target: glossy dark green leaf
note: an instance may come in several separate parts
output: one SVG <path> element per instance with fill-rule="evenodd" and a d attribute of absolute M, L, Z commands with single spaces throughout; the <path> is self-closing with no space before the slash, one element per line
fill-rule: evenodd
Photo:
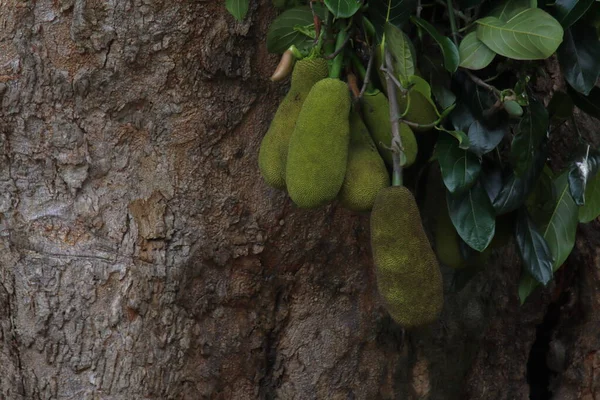
<path fill-rule="evenodd" d="M 502 174 L 499 166 L 492 162 L 490 162 L 484 159 L 482 164 L 482 168 L 480 181 L 484 187 L 491 201 L 497 197 L 500 192 L 502 188 Z"/>
<path fill-rule="evenodd" d="M 495 17 L 487 17 L 477 20 L 477 37 L 493 51 L 508 58 L 519 60 L 527 60 L 546 59 L 554 53 L 562 41 L 563 37 L 563 30 L 560 24 L 549 14 L 538 8 L 531 8 L 520 12 L 505 22 Z"/>
<path fill-rule="evenodd" d="M 369 7 L 368 11 L 370 19 L 380 35 L 383 33 L 383 28 L 386 21 L 398 27 L 402 27 L 409 19 L 411 15 L 416 10 L 418 1 L 416 0 L 369 0 Z"/>
<path fill-rule="evenodd" d="M 304 4 L 302 0 L 272 0 L 274 7 L 278 8 L 283 9 L 300 6 Z"/>
<path fill-rule="evenodd" d="M 592 221 L 596 219 L 600 214 L 600 173 L 597 173 L 588 183 L 586 188 L 585 195 L 586 201 L 584 205 L 579 208 L 579 222 L 583 223 L 587 223 Z"/>
<path fill-rule="evenodd" d="M 553 258 L 549 247 L 546 241 L 536 225 L 527 213 L 526 209 L 522 208 L 518 213 L 515 231 L 517 246 L 527 272 L 538 282 L 545 285 L 551 280 L 553 272 Z"/>
<path fill-rule="evenodd" d="M 600 41 L 592 28 L 586 25 L 578 24 L 565 31 L 564 41 L 558 49 L 557 54 L 560 65 L 565 78 L 572 88 L 587 96 L 596 83 L 600 74 Z"/>
<path fill-rule="evenodd" d="M 534 189 L 541 174 L 543 169 L 547 153 L 545 141 L 538 151 L 536 151 L 533 162 L 528 170 L 519 176 L 512 172 L 505 177 L 502 188 L 499 193 L 493 201 L 493 205 L 498 216 L 518 209 L 525 201 L 529 195 Z"/>
<path fill-rule="evenodd" d="M 292 8 L 285 11 L 276 18 L 271 25 L 267 34 L 266 42 L 268 51 L 272 53 L 284 53 L 292 44 L 301 49 L 307 48 L 312 45 L 313 40 L 297 30 L 296 27 L 303 27 L 312 26 L 314 22 L 312 12 L 308 6 Z M 316 10 L 322 13 L 322 6 L 315 4 Z"/>
<path fill-rule="evenodd" d="M 564 262 L 574 247 L 578 217 L 578 208 L 570 194 L 568 180 L 568 173 L 566 172 L 555 179 L 553 184 L 556 195 L 556 203 L 552 214 L 547 224 L 543 229 L 543 235 L 547 242 L 551 250 L 554 260 L 553 269 L 556 271 Z"/>
<path fill-rule="evenodd" d="M 461 131 L 468 132 L 471 125 L 475 120 L 475 118 L 471 112 L 468 106 L 463 102 L 459 102 L 455 108 L 450 115 L 450 119 L 454 128 Z"/>
<path fill-rule="evenodd" d="M 400 78 L 400 80 L 403 84 L 407 84 L 409 77 L 415 75 L 415 62 L 416 60 L 414 48 L 412 43 L 405 33 L 395 26 L 389 23 L 385 23 L 385 44 L 389 50 L 392 57 L 392 61 L 395 75 Z M 378 50 L 379 54 L 378 60 L 383 61 L 383 44 L 380 45 Z M 385 83 L 385 78 L 382 71 L 378 70 L 381 73 L 380 78 Z"/>
<path fill-rule="evenodd" d="M 470 144 L 469 139 L 466 133 L 461 131 L 455 130 L 448 130 L 442 127 L 440 127 L 436 126 L 435 129 L 449 134 L 455 138 L 458 142 L 458 145 L 460 149 L 465 150 L 469 148 Z"/>
<path fill-rule="evenodd" d="M 421 73 L 424 79 L 430 83 L 432 93 L 435 99 L 440 106 L 445 109 L 456 103 L 456 95 L 450 90 L 451 82 L 451 78 L 449 73 L 445 70 L 442 60 L 428 54 L 422 54 L 419 63 Z"/>
<path fill-rule="evenodd" d="M 459 52 L 460 62 L 459 66 L 465 68 L 473 70 L 479 70 L 488 66 L 493 60 L 496 54 L 483 43 L 477 37 L 475 32 L 471 32 L 462 40 L 459 46 Z"/>
<path fill-rule="evenodd" d="M 459 193 L 464 192 L 474 185 L 478 177 L 481 170 L 481 166 L 479 161 L 475 155 L 465 150 L 459 148 L 459 144 L 457 140 L 450 135 L 442 133 L 438 139 L 436 147 L 436 152 L 441 169 L 443 180 L 447 189 L 452 193 Z"/>
<path fill-rule="evenodd" d="M 595 86 L 586 97 L 573 89 L 569 86 L 567 86 L 568 93 L 571 97 L 574 103 L 578 108 L 594 118 L 600 119 L 600 87 Z"/>
<path fill-rule="evenodd" d="M 239 21 L 243 20 L 248 12 L 249 4 L 249 0 L 226 0 L 226 9 Z"/>
<path fill-rule="evenodd" d="M 552 5 L 553 14 L 565 29 L 569 28 L 573 24 L 582 17 L 594 2 L 594 0 L 556 0 Z"/>
<path fill-rule="evenodd" d="M 539 284 L 529 273 L 523 271 L 522 275 L 519 282 L 518 292 L 521 305 L 524 303 L 529 296 Z"/>
<path fill-rule="evenodd" d="M 566 93 L 561 91 L 556 91 L 553 96 L 548 105 L 547 110 L 551 118 L 559 120 L 569 119 L 573 114 L 574 103 L 570 96 Z"/>
<path fill-rule="evenodd" d="M 542 234 L 550 249 L 553 260 L 553 271 L 555 271 L 563 264 L 574 247 L 578 220 L 578 208 L 570 196 L 567 175 L 566 171 L 553 181 L 553 188 L 556 195 L 556 200 L 553 206 L 553 211 L 542 230 Z M 528 274 L 524 274 L 521 279 L 519 286 L 519 294 L 522 304 L 537 285 L 537 282 Z"/>
<path fill-rule="evenodd" d="M 476 120 L 470 125 L 468 133 L 470 142 L 470 146 L 469 150 L 479 156 L 486 154 L 496 148 L 503 138 L 508 132 L 509 128 L 507 124 L 501 124 L 494 127 L 491 127 L 479 120 Z"/>
<path fill-rule="evenodd" d="M 480 185 L 476 185 L 463 194 L 454 195 L 448 192 L 447 197 L 448 208 L 452 222 L 461 238 L 472 248 L 480 252 L 486 249 L 493 237 L 495 232 L 495 214 L 492 205 L 484 188 Z"/>
<path fill-rule="evenodd" d="M 506 22 L 519 13 L 527 9 L 537 7 L 537 0 L 532 4 L 531 0 L 505 0 L 498 6 L 486 15 L 488 16 L 492 16 Z"/>
<path fill-rule="evenodd" d="M 600 167 L 600 153 L 593 151 L 590 152 L 589 148 L 585 148 L 579 152 L 579 156 L 572 162 L 568 177 L 570 193 L 573 199 L 578 206 L 584 205 L 586 201 L 585 197 L 587 182 L 596 175 Z"/>
<path fill-rule="evenodd" d="M 532 98 L 526 114 L 520 122 L 517 129 L 511 145 L 511 157 L 513 164 L 515 173 L 519 176 L 531 167 L 535 155 L 548 132 L 549 122 L 548 112 L 542 103 Z"/>
<path fill-rule="evenodd" d="M 325 4 L 335 18 L 348 18 L 352 16 L 359 10 L 362 5 L 362 0 L 324 0 Z"/>
<path fill-rule="evenodd" d="M 545 166 L 534 188 L 528 196 L 525 203 L 531 218 L 537 223 L 544 225 L 550 218 L 554 210 L 554 205 L 556 202 L 556 193 L 554 192 L 553 179 L 551 172 L 548 166 Z"/>
<path fill-rule="evenodd" d="M 444 66 L 446 70 L 452 73 L 456 71 L 460 62 L 460 58 L 458 49 L 451 39 L 440 34 L 435 27 L 425 20 L 414 16 L 409 17 L 412 22 L 424 30 L 437 42 L 441 49 L 444 59 Z"/>

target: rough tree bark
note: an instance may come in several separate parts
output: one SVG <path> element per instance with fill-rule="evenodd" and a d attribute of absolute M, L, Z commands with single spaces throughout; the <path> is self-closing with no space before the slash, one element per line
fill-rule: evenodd
<path fill-rule="evenodd" d="M 296 210 L 283 194 L 265 187 L 257 172 L 256 151 L 285 87 L 267 81 L 277 60 L 266 52 L 263 38 L 274 14 L 269 1 L 252 1 L 247 21 L 236 23 L 216 0 L 0 0 L 0 399 L 449 399 L 526 399 L 549 382 L 557 399 L 600 399 L 600 293 L 600 225 L 596 222 L 579 230 L 576 249 L 551 288 L 538 292 L 521 308 L 515 293 L 520 267 L 512 247 L 494 255 L 487 268 L 459 293 L 448 293 L 442 320 L 429 329 L 405 334 L 388 317 L 377 299 L 369 250 L 368 219 L 331 206 L 319 211 Z M 573 137 L 567 125 L 553 143 L 556 154 L 566 155 Z"/>

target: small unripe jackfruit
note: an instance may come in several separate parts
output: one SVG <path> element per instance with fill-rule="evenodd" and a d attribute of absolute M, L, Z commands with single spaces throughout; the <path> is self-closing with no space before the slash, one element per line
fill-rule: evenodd
<path fill-rule="evenodd" d="M 421 92 L 414 90 L 409 90 L 408 94 L 404 95 L 399 91 L 397 92 L 399 108 L 401 114 L 404 112 L 408 104 L 408 98 L 410 97 L 409 109 L 407 113 L 404 117 L 407 121 L 413 122 L 422 125 L 430 124 L 436 121 L 438 117 L 434 107 Z M 433 128 L 429 127 L 430 128 L 413 128 L 413 130 L 420 132 L 428 131 Z"/>
<path fill-rule="evenodd" d="M 441 312 L 443 304 L 443 282 L 437 261 L 424 230 L 416 202 L 411 192 L 404 187 L 395 187 L 384 188 L 377 197 L 371 215 L 371 232 L 372 248 L 376 271 L 378 289 L 384 300 L 386 307 L 395 321 L 408 328 L 421 326 L 435 321 Z"/>
<path fill-rule="evenodd" d="M 261 143 L 258 159 L 260 170 L 264 180 L 269 186 L 279 189 L 285 189 L 285 170 L 289 141 L 303 104 L 309 92 L 315 83 L 328 76 L 328 66 L 326 60 L 319 58 L 301 60 L 296 63 L 292 74 L 290 90 L 280 104 L 268 130 Z"/>
<path fill-rule="evenodd" d="M 390 149 L 392 133 L 389 104 L 388 100 L 381 91 L 373 95 L 364 94 L 362 101 L 362 108 L 364 120 L 384 161 L 392 167 L 393 161 Z M 411 165 L 415 162 L 418 150 L 416 139 L 411 129 L 406 124 L 400 123 L 400 135 L 406 158 L 405 168 Z"/>
<path fill-rule="evenodd" d="M 350 141 L 347 166 L 345 179 L 338 197 L 342 205 L 351 210 L 359 212 L 367 211 L 371 210 L 376 197 L 379 191 L 389 186 L 390 182 L 388 171 L 366 127 L 357 111 L 351 113 L 350 118 Z"/>
<path fill-rule="evenodd" d="M 289 196 L 297 206 L 304 208 L 313 208 L 323 205 L 336 198 L 342 186 L 346 170 L 349 142 L 349 121 L 350 101 L 349 92 L 346 84 L 338 79 L 326 78 L 316 83 L 311 90 L 306 99 L 297 120 L 295 128 L 290 139 L 286 170 L 286 182 Z"/>

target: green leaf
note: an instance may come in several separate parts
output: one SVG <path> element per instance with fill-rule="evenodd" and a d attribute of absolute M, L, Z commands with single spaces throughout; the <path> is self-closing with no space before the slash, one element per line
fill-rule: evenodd
<path fill-rule="evenodd" d="M 595 86 L 586 97 L 573 89 L 568 85 L 567 87 L 568 93 L 571 97 L 575 105 L 580 109 L 589 115 L 598 119 L 600 119 L 600 87 Z"/>
<path fill-rule="evenodd" d="M 553 14 L 565 29 L 569 28 L 573 24 L 582 17 L 594 2 L 594 0 L 556 0 L 553 4 Z"/>
<path fill-rule="evenodd" d="M 437 42 L 441 49 L 444 59 L 444 67 L 451 73 L 455 72 L 458 68 L 460 58 L 458 50 L 455 44 L 448 37 L 441 35 L 433 25 L 423 19 L 412 16 L 410 18 L 412 22 L 422 28 Z"/>
<path fill-rule="evenodd" d="M 498 216 L 518 209 L 525 201 L 529 195 L 535 188 L 543 169 L 547 153 L 545 143 L 536 151 L 533 162 L 528 170 L 521 176 L 516 175 L 514 172 L 510 174 L 504 179 L 502 188 L 498 194 L 493 200 L 493 205 Z"/>
<path fill-rule="evenodd" d="M 525 60 L 546 59 L 554 53 L 562 41 L 563 37 L 563 30 L 560 24 L 549 14 L 539 8 L 531 8 L 520 12 L 505 22 L 495 17 L 487 17 L 477 20 L 477 38 L 498 54 L 512 59 Z"/>
<path fill-rule="evenodd" d="M 482 42 L 478 39 L 475 32 L 471 32 L 462 40 L 459 46 L 459 52 L 460 62 L 459 66 L 465 68 L 473 70 L 479 70 L 488 66 L 493 60 L 496 54 Z"/>
<path fill-rule="evenodd" d="M 600 154 L 594 151 L 590 152 L 589 147 L 585 146 L 587 148 L 580 150 L 580 156 L 578 157 L 572 162 L 568 177 L 570 192 L 572 197 L 577 205 L 581 206 L 585 204 L 585 195 L 587 183 L 592 177 L 596 175 L 600 166 Z"/>
<path fill-rule="evenodd" d="M 521 306 L 528 297 L 534 290 L 539 284 L 531 275 L 524 271 L 520 279 L 518 290 Z"/>
<path fill-rule="evenodd" d="M 600 41 L 592 28 L 586 25 L 578 24 L 566 30 L 563 43 L 558 47 L 557 54 L 560 65 L 565 78 L 572 88 L 587 96 L 596 83 L 600 74 Z"/>
<path fill-rule="evenodd" d="M 405 33 L 395 26 L 386 22 L 384 28 L 385 36 L 385 40 L 392 57 L 392 61 L 394 69 L 394 73 L 400 78 L 401 82 L 406 83 L 408 82 L 409 77 L 415 75 L 415 59 L 414 48 L 410 40 Z M 383 43 L 380 47 L 380 57 L 383 62 Z"/>
<path fill-rule="evenodd" d="M 523 207 L 518 213 L 515 231 L 517 246 L 527 272 L 538 282 L 545 285 L 551 280 L 553 272 L 553 258 L 549 246 L 536 225 Z"/>
<path fill-rule="evenodd" d="M 296 28 L 299 27 L 313 26 L 313 15 L 309 7 L 305 6 L 286 10 L 275 19 L 271 25 L 267 34 L 266 42 L 268 51 L 272 53 L 284 53 L 292 44 L 301 49 L 305 49 L 312 45 L 313 40 L 305 35 Z M 315 11 L 322 11 L 322 6 L 315 5 Z"/>
<path fill-rule="evenodd" d="M 565 172 L 555 179 L 553 183 L 554 191 L 557 197 L 553 212 L 543 231 L 543 235 L 549 245 L 554 261 L 553 266 L 554 272 L 563 264 L 574 247 L 578 217 L 578 209 L 569 192 L 568 173 Z"/>
<path fill-rule="evenodd" d="M 401 27 L 409 20 L 410 16 L 416 9 L 418 1 L 416 0 L 369 0 L 369 7 L 368 12 L 373 25 L 379 30 L 379 34 L 383 33 L 383 28 L 386 21 L 397 27 Z"/>
<path fill-rule="evenodd" d="M 553 271 L 555 271 L 563 264 L 574 247 L 578 220 L 578 209 L 570 195 L 568 182 L 567 173 L 563 173 L 553 181 L 553 188 L 556 194 L 556 199 L 551 216 L 542 232 L 545 239 L 551 252 L 553 260 Z M 519 295 L 522 304 L 538 283 L 528 274 L 524 274 L 521 278 L 519 286 Z"/>
<path fill-rule="evenodd" d="M 600 214 L 600 173 L 597 173 L 588 183 L 585 192 L 585 196 L 586 200 L 584 205 L 579 208 L 579 222 L 583 223 L 587 223 L 592 221 L 596 219 Z"/>
<path fill-rule="evenodd" d="M 226 0 L 226 9 L 233 15 L 236 20 L 240 21 L 244 19 L 248 11 L 249 5 L 249 0 Z"/>
<path fill-rule="evenodd" d="M 495 17 L 505 22 L 509 20 L 516 15 L 525 10 L 531 8 L 537 8 L 537 2 L 536 0 L 532 6 L 531 0 L 505 0 L 502 4 L 491 11 L 488 15 L 489 16 Z"/>
<path fill-rule="evenodd" d="M 464 192 L 474 185 L 481 171 L 481 166 L 479 161 L 474 154 L 459 148 L 459 142 L 449 135 L 440 134 L 436 147 L 436 152 L 441 169 L 443 180 L 446 186 L 451 193 L 455 194 Z"/>
<path fill-rule="evenodd" d="M 324 0 L 324 3 L 334 16 L 336 18 L 348 18 L 352 16 L 359 10 L 363 3 L 359 0 Z"/>
<path fill-rule="evenodd" d="M 458 144 L 459 148 L 465 150 L 469 148 L 470 144 L 469 139 L 466 133 L 458 130 L 448 130 L 442 127 L 435 126 L 434 128 L 440 131 L 441 131 L 445 132 L 453 136 L 458 142 Z"/>
<path fill-rule="evenodd" d="M 519 123 L 518 128 L 511 145 L 511 158 L 513 162 L 515 173 L 520 176 L 531 167 L 536 153 L 548 131 L 549 123 L 549 117 L 546 108 L 538 101 L 533 98 L 530 102 L 530 106 L 525 116 Z"/>
<path fill-rule="evenodd" d="M 470 125 L 468 133 L 470 144 L 470 150 L 477 155 L 481 156 L 488 153 L 497 147 L 509 130 L 508 124 L 500 124 L 496 126 L 490 126 L 480 120 L 476 120 Z"/>
<path fill-rule="evenodd" d="M 480 252 L 484 251 L 491 241 L 495 232 L 495 215 L 494 210 L 485 190 L 481 185 L 476 185 L 466 192 L 462 194 L 456 195 L 447 192 L 447 200 L 449 213 L 452 221 L 460 237 L 472 248 Z"/>
<path fill-rule="evenodd" d="M 444 69 L 442 60 L 427 54 L 422 54 L 419 63 L 422 76 L 429 82 L 433 95 L 440 106 L 445 109 L 456 103 L 456 97 L 450 88 L 451 84 L 451 78 L 449 73 Z"/>
<path fill-rule="evenodd" d="M 573 114 L 574 103 L 570 96 L 566 93 L 562 91 L 556 91 L 553 96 L 548 105 L 547 110 L 552 119 L 564 120 L 570 118 Z"/>

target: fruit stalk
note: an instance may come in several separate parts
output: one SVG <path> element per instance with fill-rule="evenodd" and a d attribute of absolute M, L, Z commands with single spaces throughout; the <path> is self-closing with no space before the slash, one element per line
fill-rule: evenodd
<path fill-rule="evenodd" d="M 346 28 L 345 21 L 341 21 L 339 26 L 340 30 L 337 35 L 335 50 L 336 51 L 329 56 L 334 56 L 330 71 L 329 77 L 337 79 L 340 77 L 344 59 L 343 49 L 347 42 L 348 37 L 348 33 L 345 28 Z"/>
<path fill-rule="evenodd" d="M 391 148 L 393 160 L 393 169 L 392 186 L 402 186 L 403 182 L 402 175 L 401 154 L 402 150 L 402 143 L 399 128 L 398 103 L 396 90 L 389 90 L 388 92 L 390 108 L 390 120 L 392 128 L 392 137 Z M 386 45 L 385 52 L 386 78 L 386 83 L 388 88 L 394 88 L 394 84 L 391 76 L 393 73 L 393 65 L 391 55 Z"/>

